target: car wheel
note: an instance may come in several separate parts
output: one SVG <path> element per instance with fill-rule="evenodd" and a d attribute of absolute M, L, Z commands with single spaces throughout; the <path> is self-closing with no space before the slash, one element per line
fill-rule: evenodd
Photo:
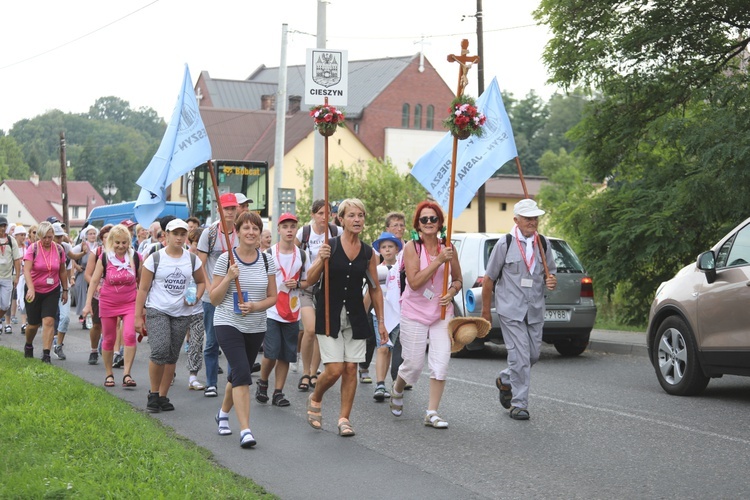
<path fill-rule="evenodd" d="M 709 381 L 709 377 L 705 376 L 701 369 L 697 354 L 697 347 L 693 333 L 681 317 L 672 316 L 663 321 L 660 325 L 654 340 L 653 350 L 655 371 L 660 384 L 667 393 L 674 395 L 689 396 L 698 394 L 704 390 Z"/>
<path fill-rule="evenodd" d="M 565 357 L 574 357 L 583 353 L 587 348 L 589 341 L 589 335 L 584 338 L 573 338 L 558 340 L 554 342 L 554 346 L 558 352 L 560 354 Z"/>

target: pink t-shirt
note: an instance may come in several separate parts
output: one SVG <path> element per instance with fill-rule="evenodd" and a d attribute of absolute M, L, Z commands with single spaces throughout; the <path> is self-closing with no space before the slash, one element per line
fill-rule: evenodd
<path fill-rule="evenodd" d="M 442 294 L 445 265 L 441 265 L 436 272 L 421 288 L 414 290 L 407 284 L 401 298 L 401 316 L 408 319 L 413 320 L 425 325 L 431 325 L 440 319 L 441 309 L 439 302 L 439 298 Z M 419 270 L 424 269 L 429 265 L 428 258 L 428 254 L 423 245 L 419 245 L 414 249 L 419 252 L 420 260 Z M 446 308 L 446 319 L 450 319 L 454 316 L 453 305 L 449 304 Z M 446 247 L 441 244 L 441 251 Z M 427 295 L 433 297 L 428 300 Z"/>
<path fill-rule="evenodd" d="M 50 248 L 45 250 L 43 246 L 38 242 L 29 246 L 26 250 L 24 256 L 24 260 L 31 262 L 30 272 L 35 293 L 48 293 L 54 290 L 60 286 L 60 281 L 59 274 L 61 263 L 65 267 L 65 259 L 62 248 L 53 242 Z M 37 249 L 35 258 L 34 253 L 35 247 Z"/>
<path fill-rule="evenodd" d="M 115 256 L 111 257 L 119 260 L 121 264 L 118 266 L 110 260 L 111 253 L 107 257 L 107 264 L 106 275 L 103 279 L 99 297 L 99 311 L 101 317 L 110 317 L 123 315 L 134 310 L 137 291 L 136 277 L 134 265 L 131 261 L 127 267 L 123 266 L 127 259 L 130 260 L 127 255 L 124 259 L 119 259 Z"/>

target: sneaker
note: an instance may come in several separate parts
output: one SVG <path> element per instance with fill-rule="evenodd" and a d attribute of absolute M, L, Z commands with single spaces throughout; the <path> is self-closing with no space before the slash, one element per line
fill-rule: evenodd
<path fill-rule="evenodd" d="M 384 385 L 378 385 L 375 390 L 373 397 L 376 401 L 381 402 L 385 400 L 385 394 L 386 390 Z"/>
<path fill-rule="evenodd" d="M 118 351 L 119 352 L 115 352 L 113 359 L 113 368 L 123 368 L 124 364 L 124 356 Z"/>
<path fill-rule="evenodd" d="M 59 360 L 64 360 L 67 358 L 66 357 L 63 351 L 63 345 L 65 344 L 59 344 L 61 345 L 56 345 L 54 348 L 54 353 Z"/>
<path fill-rule="evenodd" d="M 27 323 L 24 323 L 21 327 L 21 334 L 25 334 L 26 332 L 27 327 Z"/>
<path fill-rule="evenodd" d="M 290 402 L 289 401 L 282 392 L 274 392 L 272 400 L 272 404 L 273 406 L 284 407 L 290 406 Z"/>
<path fill-rule="evenodd" d="M 249 448 L 257 444 L 257 442 L 252 434 L 249 430 L 242 433 L 240 443 L 241 448 Z"/>
<path fill-rule="evenodd" d="M 51 358 L 49 354 L 44 354 L 41 359 L 42 362 L 44 363 L 51 364 Z"/>
<path fill-rule="evenodd" d="M 207 397 L 216 397 L 218 396 L 217 389 L 215 386 L 207 386 L 204 392 L 204 396 Z"/>
<path fill-rule="evenodd" d="M 256 393 L 255 397 L 257 402 L 264 404 L 268 402 L 269 398 L 267 394 L 268 382 L 259 379 L 257 383 Z"/>
<path fill-rule="evenodd" d="M 158 392 L 156 393 L 149 392 L 148 396 L 148 400 L 146 410 L 151 413 L 157 413 L 161 411 L 161 407 L 159 403 L 160 398 Z"/>
<path fill-rule="evenodd" d="M 96 352 L 91 352 L 89 357 L 88 364 L 91 365 L 97 365 L 98 363 L 98 353 Z"/>
<path fill-rule="evenodd" d="M 26 343 L 24 350 L 24 357 L 27 358 L 33 358 L 34 356 L 34 350 L 33 345 L 27 344 Z"/>
<path fill-rule="evenodd" d="M 261 365 L 262 364 L 255 362 L 251 368 L 251 373 L 256 373 L 261 371 Z"/>
<path fill-rule="evenodd" d="M 158 404 L 160 408 L 161 411 L 172 411 L 175 409 L 174 405 L 170 402 L 169 398 L 165 396 L 158 396 Z"/>
<path fill-rule="evenodd" d="M 18 320 L 17 317 L 13 316 L 12 318 L 11 316 L 11 323 L 14 324 L 18 324 Z"/>
<path fill-rule="evenodd" d="M 370 384 L 372 383 L 372 379 L 369 374 L 370 373 L 366 370 L 362 371 L 361 369 L 359 372 L 360 383 L 365 384 Z"/>
<path fill-rule="evenodd" d="M 12 329 L 11 325 L 6 325 L 4 329 L 4 332 L 7 334 L 12 334 Z"/>
<path fill-rule="evenodd" d="M 299 370 L 300 361 L 299 352 L 297 356 L 297 360 L 295 363 L 291 363 L 290 366 L 291 370 L 293 373 L 297 373 Z"/>

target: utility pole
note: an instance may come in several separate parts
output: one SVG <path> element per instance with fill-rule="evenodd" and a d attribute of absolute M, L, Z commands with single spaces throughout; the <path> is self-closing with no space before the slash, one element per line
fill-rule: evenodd
<path fill-rule="evenodd" d="M 285 125 L 287 101 L 287 42 L 288 24 L 282 24 L 282 34 L 281 49 L 277 95 L 276 100 L 276 126 L 273 193 L 274 205 L 270 219 L 270 228 L 272 236 L 272 242 L 277 240 L 278 232 L 277 225 L 273 221 L 278 219 L 282 212 L 281 208 L 282 204 L 281 195 L 285 137 Z"/>
<path fill-rule="evenodd" d="M 482 0 L 477 0 L 476 23 L 477 21 L 477 54 L 479 58 L 477 77 L 478 91 L 477 96 L 481 95 L 484 90 L 484 67 L 483 44 L 483 23 Z M 486 196 L 485 183 L 479 189 L 477 194 L 478 200 L 478 232 L 486 232 Z"/>
<path fill-rule="evenodd" d="M 325 144 L 325 137 L 318 133 L 314 133 L 314 160 L 313 183 L 313 192 L 312 201 L 324 198 L 325 183 L 324 182 Z M 322 49 L 326 48 L 326 5 L 328 0 L 318 0 L 317 19 L 317 48 Z M 304 207 L 303 210 L 309 213 L 310 207 Z"/>
<path fill-rule="evenodd" d="M 69 223 L 68 208 L 67 179 L 66 143 L 65 138 L 65 134 L 61 130 L 60 135 L 60 160 L 61 182 L 62 206 L 62 211 L 63 221 L 68 231 L 70 227 Z"/>

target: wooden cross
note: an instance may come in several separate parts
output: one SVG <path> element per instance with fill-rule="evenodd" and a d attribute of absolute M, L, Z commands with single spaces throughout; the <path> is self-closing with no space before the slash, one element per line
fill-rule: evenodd
<path fill-rule="evenodd" d="M 467 74 L 472 65 L 479 62 L 479 56 L 468 56 L 468 47 L 469 43 L 467 39 L 463 39 L 461 43 L 462 50 L 461 51 L 461 55 L 448 55 L 447 60 L 450 62 L 458 62 L 461 67 L 459 71 L 458 89 L 456 95 L 457 96 L 462 96 L 465 88 L 468 84 Z"/>

